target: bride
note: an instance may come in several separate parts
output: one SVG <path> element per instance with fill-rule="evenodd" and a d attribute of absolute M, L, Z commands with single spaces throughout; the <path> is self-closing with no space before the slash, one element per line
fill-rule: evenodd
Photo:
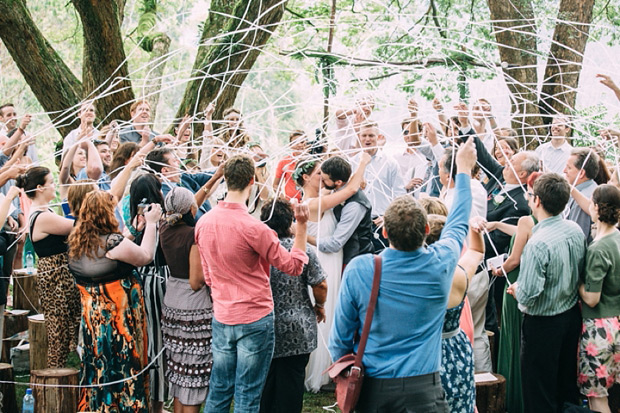
<path fill-rule="evenodd" d="M 338 191 L 332 192 L 321 189 L 320 160 L 304 160 L 299 162 L 294 173 L 294 178 L 299 186 L 303 188 L 303 201 L 308 204 L 310 214 L 308 224 L 308 241 L 315 246 L 318 239 L 331 236 L 336 226 L 336 220 L 332 208 L 344 202 L 358 191 L 362 183 L 365 169 L 371 159 L 369 154 L 363 153 L 361 157 L 359 167 L 346 185 Z M 318 392 L 322 386 L 328 383 L 329 377 L 322 372 L 328 368 L 332 361 L 327 348 L 327 343 L 333 320 L 339 290 L 343 262 L 342 251 L 335 253 L 325 253 L 317 251 L 319 261 L 327 277 L 328 288 L 325 309 L 325 323 L 318 324 L 318 346 L 311 354 L 306 370 L 305 386 L 309 391 Z"/>

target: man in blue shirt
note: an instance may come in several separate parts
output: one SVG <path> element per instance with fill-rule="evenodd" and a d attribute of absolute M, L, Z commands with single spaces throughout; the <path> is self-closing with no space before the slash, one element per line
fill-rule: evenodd
<path fill-rule="evenodd" d="M 448 218 L 440 240 L 428 248 L 422 245 L 429 228 L 424 209 L 410 196 L 398 197 L 387 209 L 384 216 L 384 234 L 391 245 L 382 252 L 382 276 L 377 304 L 363 360 L 366 371 L 364 391 L 355 410 L 361 412 L 390 412 L 403 411 L 448 412 L 439 375 L 441 352 L 441 332 L 453 275 L 468 229 L 468 222 L 471 206 L 470 173 L 476 162 L 475 144 L 471 140 L 460 147 L 456 159 L 457 170 L 454 208 Z M 360 335 L 368 304 L 373 278 L 373 255 L 367 254 L 354 258 L 345 269 L 328 348 L 334 360 L 357 349 L 356 334 Z"/>
<path fill-rule="evenodd" d="M 146 164 L 155 172 L 162 183 L 162 192 L 164 199 L 173 187 L 178 186 L 188 189 L 194 193 L 199 207 L 195 217 L 196 221 L 205 213 L 212 209 L 208 199 L 211 193 L 212 187 L 215 182 L 210 185 L 206 185 L 214 175 L 214 173 L 191 173 L 183 172 L 180 166 L 180 161 L 171 148 L 164 147 L 152 150 L 146 157 Z"/>

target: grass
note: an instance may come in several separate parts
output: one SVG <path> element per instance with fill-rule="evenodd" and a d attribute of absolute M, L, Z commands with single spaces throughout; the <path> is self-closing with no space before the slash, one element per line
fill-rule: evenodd
<path fill-rule="evenodd" d="M 304 396 L 302 413 L 324 413 L 328 411 L 322 408 L 324 406 L 332 406 L 335 402 L 335 397 L 333 392 L 321 392 L 317 393 L 305 393 Z M 22 401 L 28 386 L 20 385 L 15 385 L 16 397 L 18 408 L 18 412 L 21 413 Z M 69 355 L 67 367 L 74 368 L 79 370 L 80 366 L 80 361 L 77 353 L 74 352 Z M 30 375 L 22 375 L 20 376 L 16 376 L 15 381 L 22 383 L 30 383 Z M 332 409 L 339 413 L 340 411 L 337 407 Z M 172 412 L 172 408 L 170 408 L 169 412 Z M 231 407 L 231 412 L 233 411 Z"/>

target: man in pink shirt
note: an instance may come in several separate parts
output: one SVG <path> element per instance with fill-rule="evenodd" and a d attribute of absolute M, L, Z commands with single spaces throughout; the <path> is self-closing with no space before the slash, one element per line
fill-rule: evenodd
<path fill-rule="evenodd" d="M 297 221 L 296 234 L 293 247 L 290 252 L 282 247 L 275 232 L 266 225 L 249 215 L 246 204 L 254 179 L 255 170 L 253 160 L 244 156 L 235 156 L 228 160 L 224 167 L 224 175 L 228 189 L 227 197 L 198 221 L 195 231 L 195 237 L 200 253 L 206 284 L 210 286 L 214 308 L 212 349 L 213 353 L 213 365 L 208 396 L 205 411 L 228 413 L 233 396 L 235 400 L 235 412 L 258 412 L 261 394 L 273 353 L 274 341 L 273 301 L 269 279 L 270 264 L 287 274 L 299 275 L 308 261 L 305 251 L 308 213 L 307 205 L 295 206 L 295 217 Z"/>

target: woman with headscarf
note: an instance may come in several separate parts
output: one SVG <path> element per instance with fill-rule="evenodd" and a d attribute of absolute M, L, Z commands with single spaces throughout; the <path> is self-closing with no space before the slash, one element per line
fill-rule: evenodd
<path fill-rule="evenodd" d="M 166 350 L 167 367 L 166 374 L 169 384 L 170 395 L 174 397 L 174 413 L 182 412 L 197 413 L 207 395 L 212 362 L 211 339 L 212 304 L 209 291 L 205 284 L 199 252 L 194 240 L 194 216 L 198 208 L 193 193 L 186 188 L 174 187 L 165 198 L 166 219 L 161 228 L 160 245 L 169 267 L 170 275 L 167 281 L 161 321 L 164 346 Z"/>

